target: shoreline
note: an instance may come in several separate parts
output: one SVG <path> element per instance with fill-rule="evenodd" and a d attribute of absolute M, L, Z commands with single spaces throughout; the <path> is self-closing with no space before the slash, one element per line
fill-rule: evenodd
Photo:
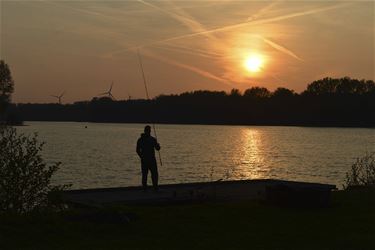
<path fill-rule="evenodd" d="M 109 124 L 144 124 L 167 125 L 176 125 L 207 126 L 248 126 L 271 127 L 290 127 L 313 128 L 346 128 L 351 129 L 349 128 L 370 129 L 375 129 L 375 125 L 373 126 L 362 126 L 328 125 L 319 125 L 287 124 L 283 124 L 249 123 L 238 123 L 234 124 L 226 123 L 191 123 L 157 122 L 115 122 L 111 121 L 107 122 L 83 121 L 65 120 L 25 120 L 24 123 L 31 122 L 42 122 L 65 123 L 76 123 Z M 30 126 L 25 124 L 23 125 L 10 125 L 13 126 Z"/>

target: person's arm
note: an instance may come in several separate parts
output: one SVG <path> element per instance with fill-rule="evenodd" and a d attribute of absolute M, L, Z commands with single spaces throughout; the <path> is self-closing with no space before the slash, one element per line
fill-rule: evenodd
<path fill-rule="evenodd" d="M 137 141 L 136 151 L 139 157 L 141 158 L 142 156 L 142 152 L 140 144 L 140 140 Z"/>
<path fill-rule="evenodd" d="M 154 146 L 157 151 L 159 151 L 161 148 L 160 144 L 158 143 L 156 139 L 155 140 L 155 145 Z"/>

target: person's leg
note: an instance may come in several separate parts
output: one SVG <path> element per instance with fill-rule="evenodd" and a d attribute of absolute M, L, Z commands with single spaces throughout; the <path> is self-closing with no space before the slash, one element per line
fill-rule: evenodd
<path fill-rule="evenodd" d="M 156 163 L 155 165 L 154 165 L 151 167 L 150 167 L 152 182 L 153 186 L 155 190 L 158 190 L 158 171 Z"/>
<path fill-rule="evenodd" d="M 146 189 L 147 187 L 147 182 L 148 170 L 147 166 L 144 165 L 146 164 L 142 164 L 142 183 L 143 189 Z"/>

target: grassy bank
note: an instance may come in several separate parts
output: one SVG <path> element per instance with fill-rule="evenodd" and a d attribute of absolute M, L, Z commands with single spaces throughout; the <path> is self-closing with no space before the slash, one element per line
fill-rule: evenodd
<path fill-rule="evenodd" d="M 81 214 L 85 211 L 72 211 L 62 214 L 54 214 L 36 215 L 24 217 L 6 216 L 0 216 L 0 249 L 374 249 L 375 243 L 375 191 L 341 191 L 333 193 L 333 203 L 331 208 L 316 209 L 279 208 L 254 202 L 229 203 L 219 203 L 184 205 L 133 207 L 118 207 L 108 209 L 113 210 L 130 212 L 136 214 L 137 218 L 129 223 L 104 223 L 66 219 L 74 215 Z"/>

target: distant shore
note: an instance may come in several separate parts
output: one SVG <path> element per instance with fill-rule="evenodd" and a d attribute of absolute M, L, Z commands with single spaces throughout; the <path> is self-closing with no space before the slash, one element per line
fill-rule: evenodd
<path fill-rule="evenodd" d="M 9 109 L 9 113 L 13 115 L 13 120 L 48 121 L 71 121 L 113 123 L 147 123 L 170 124 L 227 125 L 264 126 L 292 126 L 315 127 L 349 127 L 370 128 L 375 127 L 375 83 L 371 80 L 358 80 L 345 77 L 340 79 L 326 78 L 309 83 L 306 90 L 300 93 L 281 87 L 272 92 L 263 87 L 252 87 L 242 92 L 237 89 L 232 89 L 229 93 L 222 91 L 199 90 L 178 94 L 160 95 L 152 99 L 136 99 L 116 100 L 110 96 L 93 97 L 91 100 L 79 101 L 70 104 L 58 103 L 40 103 L 12 104 Z"/>
<path fill-rule="evenodd" d="M 134 122 L 119 122 L 111 121 L 105 122 L 101 121 L 95 122 L 97 121 L 85 121 L 63 120 L 27 120 L 21 125 L 13 125 L 16 126 L 28 126 L 26 122 L 62 122 L 60 123 L 67 122 L 82 123 L 105 124 L 139 124 L 174 125 L 201 125 L 224 126 L 266 126 L 289 127 L 297 127 L 328 128 L 368 128 L 370 129 L 375 128 L 375 125 L 369 126 L 352 125 L 342 124 L 286 124 L 264 123 L 235 123 L 237 124 L 231 123 L 203 123 L 195 122 L 197 123 L 192 123 L 160 122 L 144 121 Z"/>

